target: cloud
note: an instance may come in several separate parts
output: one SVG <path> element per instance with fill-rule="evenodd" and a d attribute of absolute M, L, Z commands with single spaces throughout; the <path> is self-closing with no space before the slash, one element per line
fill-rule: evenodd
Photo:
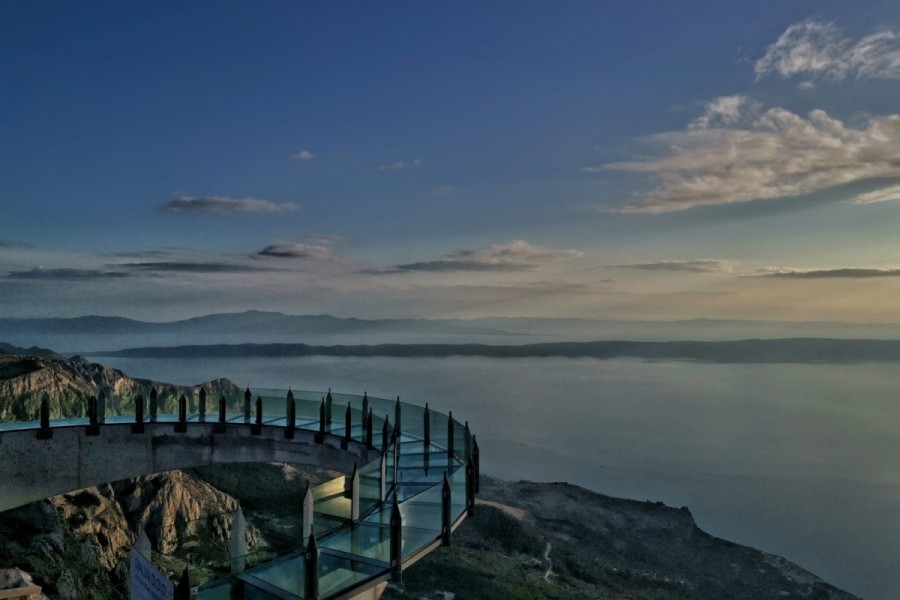
<path fill-rule="evenodd" d="M 900 201 L 900 184 L 883 188 L 870 192 L 860 194 L 851 199 L 851 202 L 855 204 L 869 204 L 888 201 Z"/>
<path fill-rule="evenodd" d="M 176 214 L 209 215 L 254 214 L 281 214 L 291 212 L 297 209 L 296 203 L 278 203 L 263 199 L 249 198 L 239 199 L 215 196 L 199 198 L 183 196 L 162 204 L 162 210 Z"/>
<path fill-rule="evenodd" d="M 307 150 L 301 150 L 301 151 L 290 155 L 289 158 L 290 160 L 303 161 L 308 161 L 313 160 L 317 157 L 315 154 Z"/>
<path fill-rule="evenodd" d="M 251 265 L 243 265 L 231 263 L 211 262 L 168 261 L 164 262 L 145 262 L 117 264 L 113 266 L 139 272 L 173 272 L 196 273 L 240 273 L 262 271 L 267 269 Z"/>
<path fill-rule="evenodd" d="M 372 170 L 377 171 L 393 171 L 417 168 L 421 166 L 423 162 L 417 158 L 410 161 L 395 161 L 375 166 Z"/>
<path fill-rule="evenodd" d="M 786 79 L 799 75 L 830 80 L 839 80 L 851 77 L 857 78 L 890 79 L 900 78 L 900 35 L 888 29 L 884 29 L 868 34 L 857 40 L 843 36 L 841 30 L 832 23 L 817 19 L 808 19 L 789 27 L 755 64 L 754 69 L 758 80 L 770 74 L 777 74 Z"/>
<path fill-rule="evenodd" d="M 652 175 L 659 184 L 639 201 L 617 210 L 626 213 L 655 213 L 683 210 L 699 206 L 718 205 L 797 196 L 842 185 L 876 178 L 895 177 L 900 173 L 900 114 L 872 117 L 859 127 L 852 127 L 818 109 L 803 117 L 779 107 L 764 110 L 752 100 L 740 96 L 714 99 L 703 115 L 681 131 L 667 132 L 646 137 L 644 141 L 664 147 L 664 155 L 656 158 L 614 163 L 583 169 L 589 171 L 622 171 Z"/>
<path fill-rule="evenodd" d="M 128 277 L 128 273 L 120 271 L 114 271 L 94 269 L 56 268 L 48 268 L 38 267 L 27 271 L 12 271 L 2 277 L 9 279 L 30 280 L 91 280 L 111 278 L 119 278 Z"/>
<path fill-rule="evenodd" d="M 310 233 L 303 236 L 303 239 L 313 244 L 327 246 L 334 244 L 343 240 L 343 236 Z"/>
<path fill-rule="evenodd" d="M 440 186 L 432 190 L 432 194 L 441 196 L 450 194 L 454 192 L 456 188 L 449 186 Z"/>
<path fill-rule="evenodd" d="M 26 248 L 31 247 L 26 243 L 9 240 L 4 240 L 0 239 L 0 249 Z"/>
<path fill-rule="evenodd" d="M 521 240 L 517 240 L 505 245 L 493 245 L 483 250 L 460 249 L 450 253 L 441 259 L 402 264 L 382 272 L 428 271 L 437 272 L 480 271 L 520 271 L 535 270 L 543 263 L 559 259 L 580 257 L 584 254 L 576 249 L 556 250 L 540 246 L 533 245 Z"/>
<path fill-rule="evenodd" d="M 612 265 L 618 268 L 636 269 L 652 271 L 664 271 L 698 273 L 733 272 L 733 263 L 727 260 L 707 259 L 700 259 L 698 260 L 662 260 L 628 264 Z"/>
<path fill-rule="evenodd" d="M 815 279 L 838 278 L 849 279 L 889 277 L 900 277 L 900 268 L 885 269 L 867 268 L 842 268 L 811 270 L 797 270 L 789 268 L 769 267 L 756 272 L 750 277 L 768 277 L 802 279 Z"/>
<path fill-rule="evenodd" d="M 260 256 L 285 258 L 331 259 L 335 257 L 334 251 L 330 248 L 324 246 L 298 243 L 282 244 L 269 245 L 257 253 Z"/>

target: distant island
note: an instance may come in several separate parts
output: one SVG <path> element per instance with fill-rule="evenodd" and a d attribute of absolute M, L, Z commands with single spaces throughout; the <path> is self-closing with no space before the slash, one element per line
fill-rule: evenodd
<path fill-rule="evenodd" d="M 718 363 L 843 363 L 900 361 L 900 340 L 857 340 L 818 338 L 787 338 L 783 339 L 754 339 L 731 341 L 678 341 L 666 342 L 622 341 L 568 342 L 513 345 L 461 344 L 312 345 L 296 343 L 186 345 L 161 347 L 145 347 L 90 353 L 94 356 L 108 356 L 142 358 L 233 357 L 300 357 L 304 356 L 367 357 L 430 357 L 475 356 L 503 358 L 532 357 L 584 357 L 600 359 L 627 358 L 670 360 L 690 360 Z"/>

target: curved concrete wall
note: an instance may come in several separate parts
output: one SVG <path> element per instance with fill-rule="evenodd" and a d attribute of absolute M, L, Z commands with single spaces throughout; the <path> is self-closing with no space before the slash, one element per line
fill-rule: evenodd
<path fill-rule="evenodd" d="M 380 453 L 352 440 L 347 450 L 340 449 L 341 437 L 328 435 L 322 444 L 314 443 L 315 432 L 299 429 L 294 432 L 294 439 L 284 439 L 284 427 L 263 425 L 260 435 L 251 435 L 250 425 L 228 425 L 224 433 L 213 433 L 214 423 L 188 423 L 186 433 L 174 433 L 174 423 L 145 423 L 145 433 L 132 433 L 130 423 L 101 425 L 99 436 L 86 436 L 84 426 L 56 427 L 51 439 L 38 439 L 36 429 L 0 432 L 0 512 L 43 498 L 109 482 L 175 469 L 212 464 L 247 462 L 284 462 L 306 464 L 351 473 L 354 463 L 362 465 L 374 460 Z"/>

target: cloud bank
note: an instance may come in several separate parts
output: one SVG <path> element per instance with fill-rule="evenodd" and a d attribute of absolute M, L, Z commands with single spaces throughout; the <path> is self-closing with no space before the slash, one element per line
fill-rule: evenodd
<path fill-rule="evenodd" d="M 402 264 L 395 267 L 395 272 L 416 271 L 447 272 L 470 271 L 522 271 L 535 270 L 545 263 L 559 259 L 581 257 L 583 253 L 575 249 L 556 250 L 541 246 L 534 245 L 522 240 L 516 240 L 506 245 L 493 245 L 484 250 L 461 249 L 450 253 L 441 259 Z"/>
<path fill-rule="evenodd" d="M 281 214 L 291 212 L 297 209 L 296 203 L 278 203 L 267 200 L 254 198 L 235 199 L 235 198 L 215 196 L 198 198 L 183 196 L 164 203 L 161 208 L 167 212 L 178 214 L 203 215 L 213 215 L 217 216 L 237 214 Z"/>
<path fill-rule="evenodd" d="M 733 272 L 733 263 L 725 260 L 711 259 L 701 259 L 699 260 L 666 260 L 652 261 L 628 264 L 612 265 L 618 268 L 635 269 L 651 271 L 664 271 L 677 272 L 700 273 Z"/>
<path fill-rule="evenodd" d="M 751 276 L 758 277 L 768 277 L 802 279 L 824 279 L 828 278 L 855 279 L 865 278 L 896 277 L 900 276 L 900 269 L 849 268 L 842 268 L 811 270 L 798 270 L 787 268 L 770 267 L 759 271 Z"/>
<path fill-rule="evenodd" d="M 900 172 L 900 114 L 872 117 L 859 127 L 853 127 L 816 108 L 803 117 L 778 106 L 764 111 L 759 104 L 744 96 L 732 96 L 714 99 L 703 114 L 684 130 L 651 135 L 645 140 L 665 149 L 662 157 L 588 167 L 585 171 L 623 171 L 651 175 L 659 184 L 639 201 L 618 210 L 625 213 L 657 213 L 700 207 L 796 196 L 869 179 L 897 177 Z"/>
<path fill-rule="evenodd" d="M 849 78 L 895 79 L 900 77 L 900 35 L 888 29 L 883 29 L 856 40 L 844 36 L 840 29 L 832 23 L 817 19 L 808 19 L 789 27 L 755 64 L 754 69 L 758 80 L 774 73 L 786 79 L 796 76 L 834 80 Z"/>
<path fill-rule="evenodd" d="M 260 256 L 282 258 L 301 258 L 324 259 L 330 259 L 335 257 L 334 252 L 331 248 L 323 246 L 299 243 L 291 244 L 276 244 L 267 246 L 257 253 Z"/>

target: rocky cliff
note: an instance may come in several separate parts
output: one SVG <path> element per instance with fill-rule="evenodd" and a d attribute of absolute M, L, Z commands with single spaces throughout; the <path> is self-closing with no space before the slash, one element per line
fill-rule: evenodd
<path fill-rule="evenodd" d="M 147 399 L 151 387 L 158 389 L 160 412 L 175 413 L 179 396 L 184 394 L 189 401 L 188 411 L 195 411 L 200 387 L 206 388 L 208 396 L 208 411 L 214 413 L 217 399 L 224 394 L 229 401 L 229 410 L 240 410 L 241 390 L 227 379 L 220 379 L 193 386 L 180 386 L 129 377 L 121 371 L 90 362 L 80 357 L 68 359 L 62 358 L 0 354 L 0 422 L 38 419 L 41 398 L 45 392 L 50 398 L 51 418 L 85 416 L 87 408 L 87 398 L 103 391 L 107 397 L 106 415 L 132 414 L 134 397 L 141 393 Z"/>

